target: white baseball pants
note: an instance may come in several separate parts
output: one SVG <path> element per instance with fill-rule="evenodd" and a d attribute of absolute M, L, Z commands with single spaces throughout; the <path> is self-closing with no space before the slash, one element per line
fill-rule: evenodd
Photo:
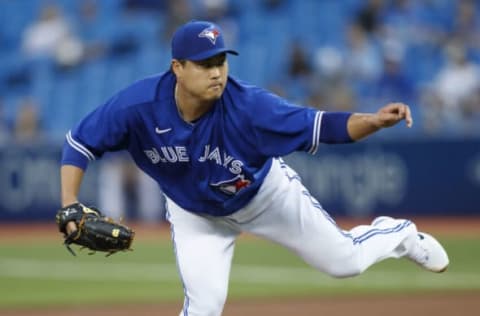
<path fill-rule="evenodd" d="M 316 269 L 334 277 L 350 277 L 360 274 L 373 264 L 387 258 L 399 258 L 406 254 L 406 240 L 417 234 L 416 226 L 408 220 L 386 220 L 375 226 L 366 225 L 358 226 L 348 231 L 341 230 L 302 184 L 294 171 L 279 159 L 275 159 L 269 172 L 258 193 L 250 203 L 230 216 L 222 217 L 202 216 L 188 212 L 167 198 L 167 218 L 171 224 L 172 237 L 180 277 L 183 285 L 185 298 L 181 316 L 216 316 L 221 315 L 227 294 L 229 276 L 236 237 L 244 231 L 280 244 L 291 250 Z"/>

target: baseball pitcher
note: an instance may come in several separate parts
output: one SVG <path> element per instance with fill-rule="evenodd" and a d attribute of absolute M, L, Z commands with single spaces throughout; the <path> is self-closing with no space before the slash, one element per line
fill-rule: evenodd
<path fill-rule="evenodd" d="M 353 142 L 403 121 L 410 127 L 413 123 L 409 107 L 401 103 L 389 103 L 372 114 L 362 113 L 328 112 L 293 104 L 263 89 L 229 76 L 227 56 L 238 54 L 225 46 L 221 29 L 215 24 L 204 21 L 191 21 L 178 28 L 172 39 L 172 60 L 168 71 L 138 81 L 115 94 L 106 102 L 88 115 L 66 135 L 61 168 L 62 208 L 59 212 L 59 228 L 73 243 L 81 230 L 82 221 L 64 214 L 77 210 L 82 215 L 85 208 L 77 199 L 83 176 L 89 162 L 98 159 L 107 151 L 125 150 L 130 153 L 138 167 L 158 182 L 166 196 L 167 212 L 180 279 L 184 288 L 184 303 L 180 316 L 221 316 L 227 293 L 229 276 L 236 237 L 245 232 L 276 242 L 291 250 L 319 271 L 339 278 L 359 275 L 373 264 L 385 259 L 405 257 L 433 272 L 443 272 L 450 263 L 446 252 L 435 238 L 419 231 L 410 220 L 379 217 L 369 224 L 356 227 L 348 231 L 342 230 L 303 185 L 300 178 L 280 157 L 296 151 L 321 154 L 321 143 L 338 144 Z M 127 248 L 131 244 L 121 240 L 115 251 Z M 127 236 L 129 230 L 121 230 Z"/>

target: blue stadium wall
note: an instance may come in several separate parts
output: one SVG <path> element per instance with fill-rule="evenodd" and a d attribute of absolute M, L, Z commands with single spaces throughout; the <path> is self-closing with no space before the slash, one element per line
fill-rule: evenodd
<path fill-rule="evenodd" d="M 300 174 L 305 184 L 328 212 L 334 216 L 369 217 L 381 214 L 396 216 L 430 216 L 434 215 L 451 216 L 480 215 L 480 140 L 422 140 L 414 141 L 396 140 L 387 142 L 371 140 L 351 145 L 322 145 L 315 156 L 301 153 L 297 153 L 284 158 Z M 61 151 L 59 146 L 42 144 L 37 146 L 9 146 L 0 148 L 0 222 L 18 222 L 26 220 L 45 221 L 53 221 L 55 213 L 59 206 L 60 189 L 59 182 L 59 163 Z M 82 188 L 81 199 L 86 204 L 97 205 L 98 193 L 98 182 L 96 169 L 100 167 L 100 162 L 91 164 Z"/>

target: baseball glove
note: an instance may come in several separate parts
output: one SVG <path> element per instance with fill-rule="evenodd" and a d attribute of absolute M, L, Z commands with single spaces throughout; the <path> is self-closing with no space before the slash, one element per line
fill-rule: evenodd
<path fill-rule="evenodd" d="M 88 249 L 92 250 L 91 255 L 97 251 L 107 252 L 106 257 L 119 251 L 131 250 L 130 247 L 134 237 L 134 231 L 126 226 L 116 222 L 112 219 L 102 215 L 98 209 L 91 207 L 86 207 L 80 203 L 75 203 L 60 209 L 56 215 L 56 222 L 60 232 L 64 233 L 64 244 L 69 251 L 75 256 L 76 254 L 69 245 L 76 244 Z M 73 221 L 78 229 L 67 235 L 66 227 L 69 221 Z"/>

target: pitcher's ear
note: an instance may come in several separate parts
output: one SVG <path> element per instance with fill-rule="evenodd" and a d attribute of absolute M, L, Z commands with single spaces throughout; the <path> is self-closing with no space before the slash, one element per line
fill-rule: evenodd
<path fill-rule="evenodd" d="M 183 60 L 172 59 L 171 63 L 171 67 L 170 68 L 173 73 L 177 76 L 178 75 L 178 71 L 185 65 L 185 61 Z"/>

